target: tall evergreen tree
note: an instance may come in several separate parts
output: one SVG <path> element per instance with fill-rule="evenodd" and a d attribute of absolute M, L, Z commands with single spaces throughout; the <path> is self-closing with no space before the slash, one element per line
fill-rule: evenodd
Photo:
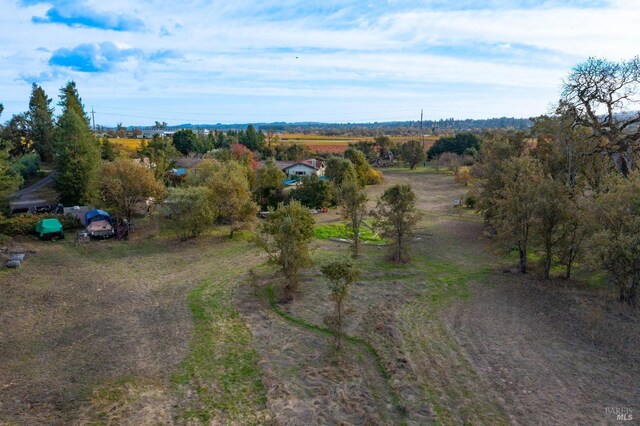
<path fill-rule="evenodd" d="M 9 148 L 9 154 L 13 157 L 20 157 L 27 153 L 30 148 L 28 123 L 25 112 L 11 116 L 11 118 L 1 130 L 0 137 L 6 143 L 1 144 L 2 148 Z"/>
<path fill-rule="evenodd" d="M 241 131 L 239 135 L 239 143 L 244 145 L 252 151 L 258 150 L 262 145 L 264 138 L 264 134 L 260 133 L 256 131 L 253 125 L 249 124 L 245 132 Z"/>
<path fill-rule="evenodd" d="M 72 205 L 88 203 L 94 198 L 96 186 L 97 168 L 99 164 L 100 156 L 99 148 L 90 132 L 86 121 L 76 113 L 73 108 L 68 108 L 60 118 L 55 147 L 55 160 L 56 182 L 57 188 L 60 194 L 61 202 L 66 205 Z"/>
<path fill-rule="evenodd" d="M 9 195 L 18 190 L 23 181 L 22 177 L 12 169 L 9 159 L 9 155 L 7 149 L 2 149 L 0 152 L 0 201 L 2 201 Z M 0 217 L 3 215 L 0 212 Z"/>
<path fill-rule="evenodd" d="M 45 91 L 33 82 L 32 91 L 29 103 L 29 110 L 27 113 L 27 120 L 30 132 L 30 137 L 33 143 L 33 147 L 40 156 L 41 160 L 47 162 L 53 159 L 54 126 L 53 121 L 53 109 L 50 107 L 51 99 L 47 97 Z"/>
<path fill-rule="evenodd" d="M 69 81 L 64 87 L 60 89 L 60 100 L 58 105 L 62 107 L 62 116 L 69 110 L 73 110 L 81 119 L 83 119 L 88 129 L 90 128 L 90 120 L 84 109 L 84 106 L 78 92 L 74 81 Z"/>

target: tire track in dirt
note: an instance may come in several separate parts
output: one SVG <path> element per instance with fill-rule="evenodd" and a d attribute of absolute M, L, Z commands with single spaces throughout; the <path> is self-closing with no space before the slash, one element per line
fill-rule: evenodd
<path fill-rule="evenodd" d="M 239 295 L 239 309 L 250 327 L 254 336 L 254 344 L 261 356 L 260 364 L 268 397 L 268 406 L 274 414 L 277 422 L 284 424 L 381 424 L 388 425 L 402 423 L 402 415 L 398 412 L 397 403 L 387 381 L 369 350 L 362 350 L 362 343 L 346 345 L 336 364 L 326 329 L 287 315 L 277 309 L 271 309 L 268 297 L 257 297 L 246 290 Z"/>
<path fill-rule="evenodd" d="M 502 401 L 513 424 L 608 424 L 616 419 L 605 414 L 606 407 L 628 407 L 637 410 L 640 399 L 640 370 L 637 363 L 616 355 L 614 349 L 592 339 L 585 332 L 588 327 L 579 311 L 568 308 L 575 302 L 570 295 L 561 293 L 551 288 L 541 288 L 532 280 L 509 276 L 492 275 L 490 279 L 491 285 L 483 284 L 473 285 L 473 301 L 457 302 L 441 316 L 448 330 L 474 366 L 491 384 L 493 394 Z M 635 326 L 623 320 L 616 327 Z"/>

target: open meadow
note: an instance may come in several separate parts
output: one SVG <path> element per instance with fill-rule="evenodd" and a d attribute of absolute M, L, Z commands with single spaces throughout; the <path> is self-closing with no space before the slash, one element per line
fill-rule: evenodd
<path fill-rule="evenodd" d="M 386 261 L 384 245 L 366 244 L 356 264 L 363 273 L 350 290 L 344 351 L 335 354 L 323 319 L 332 309 L 327 285 L 318 268 L 325 261 L 349 255 L 348 245 L 319 238 L 313 243 L 315 266 L 305 271 L 299 292 L 291 303 L 279 304 L 283 282 L 247 233 L 239 233 L 232 241 L 224 237 L 227 229 L 214 229 L 199 239 L 181 243 L 150 219 L 141 220 L 129 241 L 95 241 L 77 246 L 71 239 L 46 243 L 23 237 L 14 243 L 30 254 L 22 269 L 0 271 L 0 424 L 305 424 L 610 424 L 616 419 L 604 411 L 608 407 L 640 408 L 640 317 L 608 296 L 608 288 L 557 279 L 546 282 L 512 272 L 513 259 L 497 255 L 483 235 L 483 220 L 472 211 L 452 206 L 468 189 L 455 183 L 451 173 L 422 169 L 385 171 L 385 183 L 368 187 L 370 208 L 386 187 L 405 181 L 412 184 L 422 216 L 413 243 L 412 261 L 399 267 Z M 341 223 L 341 213 L 334 209 L 316 216 L 323 227 Z"/>

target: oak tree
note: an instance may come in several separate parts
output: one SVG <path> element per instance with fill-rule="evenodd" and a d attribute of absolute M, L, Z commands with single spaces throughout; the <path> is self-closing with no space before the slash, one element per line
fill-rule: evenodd
<path fill-rule="evenodd" d="M 381 229 L 382 236 L 389 240 L 389 257 L 393 262 L 400 263 L 408 262 L 410 259 L 410 250 L 411 238 L 413 237 L 416 225 L 420 216 L 416 206 L 416 196 L 409 184 L 398 184 L 385 190 L 378 200 L 376 210 L 372 211 L 372 216 L 376 219 L 375 226 Z"/>
<path fill-rule="evenodd" d="M 334 303 L 334 314 L 324 319 L 326 324 L 333 330 L 334 343 L 337 350 L 342 349 L 344 319 L 345 313 L 345 305 L 348 299 L 349 289 L 352 284 L 356 282 L 360 275 L 360 271 L 348 260 L 337 260 L 324 264 L 321 268 L 321 272 L 329 281 L 330 298 Z"/>
<path fill-rule="evenodd" d="M 308 208 L 294 200 L 287 205 L 280 203 L 276 210 L 271 210 L 267 219 L 261 224 L 259 233 L 256 238 L 257 244 L 267 252 L 270 262 L 278 266 L 284 275 L 286 280 L 285 291 L 285 300 L 292 300 L 294 292 L 299 288 L 299 276 L 301 269 L 308 267 L 312 264 L 309 249 L 309 245 L 314 237 L 314 226 L 315 222 Z"/>

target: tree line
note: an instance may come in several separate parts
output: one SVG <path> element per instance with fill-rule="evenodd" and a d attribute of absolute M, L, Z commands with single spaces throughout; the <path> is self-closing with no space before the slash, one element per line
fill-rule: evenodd
<path fill-rule="evenodd" d="M 535 118 L 530 132 L 493 131 L 484 134 L 479 163 L 473 170 L 474 177 L 482 183 L 478 193 L 479 207 L 492 234 L 506 250 L 517 252 L 520 272 L 527 273 L 532 253 L 541 253 L 540 263 L 544 278 L 548 279 L 554 266 L 564 268 L 564 278 L 570 278 L 577 263 L 586 264 L 606 270 L 609 283 L 617 288 L 619 300 L 635 306 L 637 302 L 637 289 L 640 282 L 640 173 L 637 166 L 640 137 L 640 113 L 628 110 L 638 102 L 637 94 L 640 87 L 640 61 L 637 57 L 629 61 L 614 62 L 593 58 L 575 67 L 564 83 L 561 98 L 554 114 Z"/>

